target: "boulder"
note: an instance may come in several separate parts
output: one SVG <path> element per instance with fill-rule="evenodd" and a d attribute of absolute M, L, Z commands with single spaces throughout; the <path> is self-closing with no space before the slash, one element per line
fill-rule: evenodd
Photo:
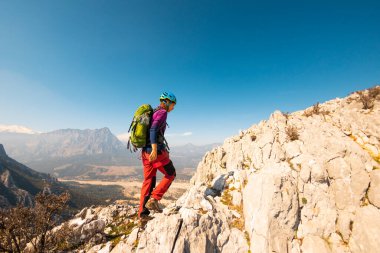
<path fill-rule="evenodd" d="M 357 210 L 352 226 L 352 233 L 351 237 L 349 241 L 349 246 L 352 252 L 354 253 L 358 252 L 375 253 L 379 252 L 380 246 L 380 242 L 379 238 L 380 232 L 380 210 L 372 205 L 368 205 L 360 208 Z"/>
<path fill-rule="evenodd" d="M 371 203 L 377 207 L 380 208 L 380 170 L 378 169 L 376 170 L 371 171 L 370 176 L 370 181 L 371 179 L 370 186 L 368 193 L 368 198 Z"/>
<path fill-rule="evenodd" d="M 302 252 L 309 253 L 331 253 L 331 251 L 329 247 L 327 242 L 321 238 L 317 236 L 311 235 L 307 235 L 303 240 L 301 247 Z"/>
<path fill-rule="evenodd" d="M 286 252 L 287 248 L 287 242 L 294 237 L 294 228 L 297 224 L 298 220 L 298 198 L 296 180 L 292 177 L 290 167 L 285 164 L 271 167 L 266 167 L 257 174 L 253 174 L 249 177 L 248 182 L 243 193 L 244 213 L 245 221 L 245 228 L 248 232 L 251 238 L 251 252 Z"/>

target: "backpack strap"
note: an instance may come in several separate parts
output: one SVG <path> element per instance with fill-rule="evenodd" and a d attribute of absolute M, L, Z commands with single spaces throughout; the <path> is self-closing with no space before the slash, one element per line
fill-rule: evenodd
<path fill-rule="evenodd" d="M 159 132 L 161 135 L 163 139 L 163 141 L 167 149 L 168 152 L 170 149 L 167 141 L 162 131 L 162 127 L 164 126 L 160 126 L 160 131 Z M 170 126 L 165 122 L 168 127 Z"/>
<path fill-rule="evenodd" d="M 127 149 L 129 149 L 131 153 L 137 151 L 137 148 L 133 146 L 133 143 L 131 146 L 131 142 L 130 140 L 131 136 L 129 136 L 127 144 Z M 134 131 L 136 127 L 136 121 L 135 117 L 134 117 L 130 125 L 128 132 L 129 133 Z"/>

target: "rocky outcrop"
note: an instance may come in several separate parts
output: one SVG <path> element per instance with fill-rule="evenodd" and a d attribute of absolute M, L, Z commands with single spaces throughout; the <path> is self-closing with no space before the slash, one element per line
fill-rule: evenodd
<path fill-rule="evenodd" d="M 37 172 L 13 159 L 6 154 L 3 146 L 0 143 L 0 208 L 5 208 L 14 207 L 20 204 L 24 206 L 34 206 L 34 198 L 39 192 L 60 194 L 65 191 L 69 191 L 75 201 L 70 202 L 70 206 L 74 208 L 83 207 L 83 204 L 81 198 L 85 195 L 82 195 L 81 191 L 75 191 L 72 186 L 69 187 L 62 183 L 58 182 L 56 178 L 44 173 Z M 86 196 L 87 200 L 91 198 Z"/>
<path fill-rule="evenodd" d="M 1 143 L 0 145 L 0 156 L 5 157 L 8 155 L 6 153 L 4 147 Z"/>
<path fill-rule="evenodd" d="M 144 228 L 131 233 L 113 248 L 111 252 L 248 252 L 335 252 L 377 252 L 380 247 L 379 196 L 380 105 L 379 96 L 374 96 L 373 109 L 364 109 L 359 95 L 355 93 L 344 99 L 337 99 L 291 114 L 285 114 L 278 111 L 273 113 L 268 120 L 253 126 L 226 140 L 223 145 L 214 149 L 206 154 L 198 166 L 197 171 L 191 181 L 192 186 L 184 195 L 160 214 L 153 214 L 154 219 L 148 222 Z M 107 244 L 103 243 L 99 250 L 106 250 Z M 134 240 L 134 247 L 127 246 Z"/>
<path fill-rule="evenodd" d="M 229 217 L 226 213 L 233 211 L 232 204 L 223 205 L 218 199 L 218 193 L 223 196 L 224 192 L 231 187 L 242 195 L 244 226 L 240 231 L 247 234 L 247 243 L 252 252 L 307 252 L 336 251 L 343 252 L 376 251 L 380 246 L 378 240 L 372 240 L 372 244 L 365 242 L 366 248 L 361 248 L 357 242 L 362 240 L 359 236 L 363 221 L 362 209 L 368 205 L 372 211 L 377 210 L 378 178 L 377 169 L 379 165 L 378 155 L 380 135 L 380 102 L 376 100 L 373 109 L 364 110 L 357 94 L 353 94 L 344 99 L 336 99 L 320 105 L 287 115 L 276 111 L 268 121 L 263 121 L 242 132 L 237 136 L 227 139 L 222 146 L 207 153 L 198 167 L 196 175 L 192 179 L 193 186 L 188 195 L 194 201 L 198 195 L 193 193 L 194 189 L 202 192 L 202 186 L 206 188 L 205 193 L 210 195 L 204 200 L 213 205 L 213 209 L 204 214 L 192 215 L 194 223 L 198 225 L 193 228 L 187 223 L 187 232 L 182 232 L 179 237 L 189 249 L 191 242 L 191 230 L 203 231 L 197 237 L 207 239 L 209 247 L 223 253 L 225 244 L 218 243 L 223 239 L 228 242 L 231 235 L 223 232 L 232 229 L 233 219 L 223 221 L 223 217 Z M 219 222 L 213 222 L 213 227 L 221 232 L 214 238 L 210 232 L 199 228 L 199 221 L 210 216 L 211 212 Z M 219 176 L 234 172 L 230 183 L 222 184 L 228 180 L 219 182 L 214 189 L 212 185 Z M 186 210 L 180 199 L 176 203 L 180 207 L 178 217 L 186 218 L 185 214 L 194 213 L 193 209 Z M 292 141 L 289 136 L 289 127 L 295 128 L 298 133 L 298 139 Z M 163 229 L 157 222 L 154 230 L 147 232 L 147 237 Z M 371 231 L 372 235 L 380 236 L 380 229 L 375 223 Z M 140 244 L 138 249 L 143 253 L 147 249 Z M 195 252 L 209 252 L 202 247 Z M 201 199 L 190 205 L 194 207 Z M 152 243 L 148 248 L 156 248 Z"/>
<path fill-rule="evenodd" d="M 33 188 L 23 177 L 26 173 L 29 176 L 35 176 L 39 173 L 33 174 L 32 170 L 18 163 L 9 157 L 8 157 L 2 144 L 0 144 L 0 208 L 5 208 L 13 206 L 20 204 L 26 206 L 31 206 L 33 202 L 32 194 L 25 189 L 30 189 L 34 190 Z"/>
<path fill-rule="evenodd" d="M 378 208 L 380 208 L 380 170 L 378 169 L 370 172 L 371 183 L 370 187 L 368 191 L 368 198 L 371 204 L 372 204 Z"/>
<path fill-rule="evenodd" d="M 299 219 L 298 215 L 299 211 L 297 184 L 297 180 L 292 175 L 291 168 L 287 165 L 283 164 L 282 166 L 272 166 L 263 168 L 260 174 L 251 174 L 248 178 L 248 183 L 243 191 L 244 215 L 245 220 L 250 222 L 245 222 L 245 229 L 251 236 L 251 241 L 255 242 L 251 248 L 252 252 L 280 252 L 288 247 L 287 244 L 294 236 L 294 227 L 298 227 Z"/>
<path fill-rule="evenodd" d="M 132 230 L 137 227 L 137 209 L 127 205 L 114 204 L 106 207 L 94 207 L 94 206 L 82 209 L 77 215 L 70 220 L 63 223 L 59 226 L 53 229 L 50 233 L 56 233 L 67 234 L 60 247 L 59 252 L 110 252 L 121 239 L 132 238 L 133 236 Z M 31 253 L 36 252 L 30 243 L 29 243 L 23 252 Z M 130 249 L 124 252 L 129 252 L 134 247 L 135 241 L 134 241 L 130 248 Z M 124 245 L 119 249 L 125 249 Z M 120 244 L 116 249 L 120 247 Z"/>

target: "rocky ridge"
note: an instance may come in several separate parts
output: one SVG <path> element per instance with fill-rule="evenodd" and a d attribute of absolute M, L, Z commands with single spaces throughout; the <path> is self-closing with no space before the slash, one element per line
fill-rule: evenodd
<path fill-rule="evenodd" d="M 51 181 L 52 179 L 46 175 L 36 172 L 25 166 L 21 164 L 9 157 L 5 151 L 4 146 L 0 143 L 0 208 L 5 208 L 21 204 L 25 206 L 31 206 L 33 203 L 33 195 L 40 190 L 41 192 L 44 188 L 43 183 Z"/>
<path fill-rule="evenodd" d="M 107 226 L 118 221 L 131 228 L 113 241 L 89 244 L 80 250 L 87 252 L 267 252 L 377 252 L 380 247 L 380 155 L 380 95 L 374 96 L 372 109 L 363 109 L 360 93 L 354 93 L 343 99 L 338 98 L 302 111 L 286 114 L 277 111 L 272 114 L 269 119 L 251 127 L 238 135 L 225 140 L 224 144 L 207 153 L 198 166 L 197 171 L 191 181 L 192 187 L 173 204 L 165 208 L 163 213 L 153 214 L 154 219 L 149 221 L 143 229 L 138 228 L 136 218 L 127 215 L 121 216 L 116 214 L 99 228 L 107 239 Z M 81 222 L 87 224 L 105 219 L 97 217 Z M 113 206 L 103 209 L 109 211 Z M 375 88 L 378 92 L 380 87 Z"/>

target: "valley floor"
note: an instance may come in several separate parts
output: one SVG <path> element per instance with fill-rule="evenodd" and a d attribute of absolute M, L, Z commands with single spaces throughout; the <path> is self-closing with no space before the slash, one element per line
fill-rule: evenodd
<path fill-rule="evenodd" d="M 123 193 L 126 198 L 124 199 L 131 205 L 138 205 L 139 203 L 142 181 L 126 181 L 128 180 L 122 181 L 114 181 L 92 180 L 71 180 L 59 179 L 59 181 L 64 182 L 75 182 L 81 184 L 86 184 L 103 186 L 114 185 L 121 186 L 124 188 Z M 172 184 L 168 191 L 164 196 L 160 203 L 166 206 L 179 198 L 190 186 L 189 181 L 183 181 L 175 180 Z M 157 179 L 157 184 L 158 184 L 160 179 Z"/>

